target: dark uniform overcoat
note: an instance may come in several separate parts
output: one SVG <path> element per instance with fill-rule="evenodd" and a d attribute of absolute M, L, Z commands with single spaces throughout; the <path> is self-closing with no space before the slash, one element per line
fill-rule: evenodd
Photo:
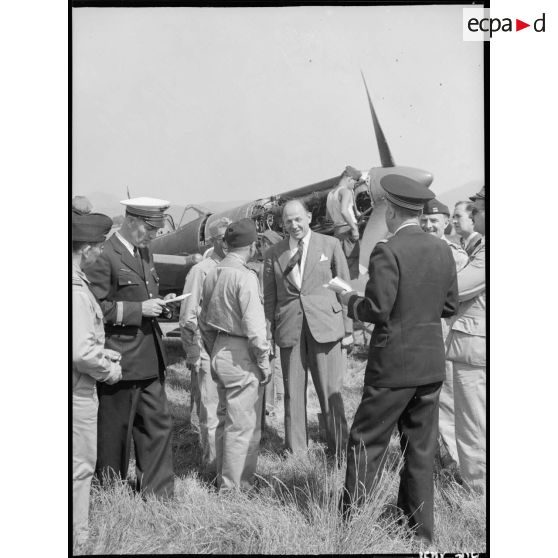
<path fill-rule="evenodd" d="M 432 539 L 433 521 L 433 462 L 437 443 L 438 399 L 445 372 L 445 356 L 440 318 L 455 315 L 458 305 L 458 295 L 455 263 L 450 249 L 446 242 L 422 231 L 419 225 L 402 226 L 388 241 L 377 243 L 370 257 L 369 276 L 364 298 L 354 296 L 349 301 L 349 317 L 376 324 L 371 338 L 362 399 L 350 432 L 344 502 L 344 511 L 348 513 L 351 501 L 359 502 L 372 487 L 396 423 L 399 429 L 404 458 L 399 493 L 398 505 L 409 517 L 410 524 L 417 528 L 417 534 L 426 539 Z"/>
<path fill-rule="evenodd" d="M 149 250 L 143 247 L 137 256 L 132 255 L 117 236 L 113 235 L 106 242 L 102 253 L 95 263 L 85 270 L 93 291 L 104 313 L 106 346 L 121 353 L 122 381 L 114 385 L 98 384 L 99 405 L 97 473 L 101 475 L 113 471 L 126 478 L 132 436 L 134 443 L 138 488 L 160 496 L 170 496 L 173 492 L 173 478 L 171 444 L 171 431 L 172 425 L 163 383 L 166 359 L 161 332 L 157 319 L 142 316 L 142 301 L 159 297 L 158 285 L 159 281 Z"/>

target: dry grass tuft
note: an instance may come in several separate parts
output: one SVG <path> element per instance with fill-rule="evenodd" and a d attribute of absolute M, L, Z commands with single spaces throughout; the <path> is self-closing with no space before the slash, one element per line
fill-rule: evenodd
<path fill-rule="evenodd" d="M 400 553 L 424 551 L 405 527 L 399 524 L 400 515 L 396 507 L 398 478 L 401 461 L 396 437 L 392 438 L 387 457 L 388 465 L 366 505 L 355 511 L 347 523 L 343 522 L 338 510 L 343 485 L 345 465 L 327 456 L 320 440 L 316 412 L 319 407 L 313 388 L 309 390 L 308 416 L 311 441 L 307 453 L 283 455 L 282 409 L 268 418 L 258 465 L 258 476 L 254 490 L 249 493 L 216 493 L 210 479 L 204 477 L 196 427 L 191 424 L 188 415 L 190 378 L 178 347 L 173 349 L 166 387 L 174 423 L 173 447 L 176 478 L 176 498 L 166 502 L 150 498 L 143 500 L 124 483 L 108 489 L 93 488 L 91 510 L 91 534 L 87 545 L 79 551 L 88 554 L 168 554 L 183 553 L 256 554 L 307 554 Z M 485 552 L 485 502 L 483 498 L 464 489 L 451 476 L 438 474 L 436 478 L 435 507 L 436 538 L 432 547 L 440 552 Z M 349 425 L 361 397 L 364 360 L 349 356 L 343 394 Z"/>

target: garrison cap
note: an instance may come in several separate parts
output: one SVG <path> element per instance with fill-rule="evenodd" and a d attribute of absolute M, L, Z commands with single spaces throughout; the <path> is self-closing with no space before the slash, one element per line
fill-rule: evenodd
<path fill-rule="evenodd" d="M 483 186 L 481 190 L 477 193 L 470 197 L 469 199 L 474 202 L 475 201 L 478 199 L 485 199 L 485 186 Z"/>
<path fill-rule="evenodd" d="M 272 245 L 277 243 L 282 240 L 282 237 L 276 232 L 270 229 L 266 229 L 262 235 L 265 239 L 269 241 Z"/>
<path fill-rule="evenodd" d="M 362 174 L 360 171 L 349 165 L 350 166 L 346 166 L 343 172 L 343 176 L 348 176 L 356 181 L 360 180 Z"/>
<path fill-rule="evenodd" d="M 380 183 L 386 194 L 386 198 L 395 205 L 404 208 L 418 211 L 421 210 L 426 202 L 435 198 L 435 194 L 426 186 L 420 182 L 409 177 L 397 174 L 386 174 L 380 179 Z"/>
<path fill-rule="evenodd" d="M 425 203 L 423 209 L 423 214 L 431 215 L 432 214 L 444 214 L 449 217 L 451 214 L 449 208 L 438 200 L 436 199 L 432 199 Z"/>
<path fill-rule="evenodd" d="M 255 224 L 250 218 L 245 218 L 235 222 L 231 223 L 225 232 L 224 239 L 229 247 L 234 248 L 238 248 L 248 246 L 253 242 L 257 241 L 257 232 Z"/>
<path fill-rule="evenodd" d="M 126 214 L 139 217 L 149 225 L 153 227 L 159 228 L 163 227 L 165 211 L 170 205 L 169 201 L 148 197 L 141 197 L 123 200 L 120 203 L 126 206 Z"/>
<path fill-rule="evenodd" d="M 84 214 L 77 210 L 72 210 L 72 240 L 76 241 L 96 243 L 105 241 L 106 236 L 110 230 L 113 223 L 111 218 L 103 214 L 95 213 L 88 213 Z"/>

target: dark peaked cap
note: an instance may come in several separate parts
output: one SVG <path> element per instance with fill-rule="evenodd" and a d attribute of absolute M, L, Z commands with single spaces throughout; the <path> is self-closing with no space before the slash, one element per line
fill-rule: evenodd
<path fill-rule="evenodd" d="M 92 243 L 103 242 L 113 223 L 109 217 L 103 214 L 96 213 L 82 214 L 78 211 L 73 210 L 72 213 L 72 241 L 90 242 Z"/>
<path fill-rule="evenodd" d="M 257 241 L 257 230 L 254 222 L 249 217 L 230 224 L 225 232 L 224 239 L 229 247 L 234 248 L 238 248 L 248 246 L 253 242 Z"/>
<path fill-rule="evenodd" d="M 417 210 L 421 210 L 427 201 L 435 198 L 435 194 L 426 186 L 419 182 L 406 176 L 395 174 L 387 174 L 380 179 L 380 183 L 386 194 L 386 198 L 395 205 L 406 209 Z"/>
<path fill-rule="evenodd" d="M 444 214 L 450 216 L 451 214 L 449 209 L 447 206 L 436 199 L 432 199 L 425 203 L 423 209 L 423 214 L 429 215 L 434 214 Z"/>

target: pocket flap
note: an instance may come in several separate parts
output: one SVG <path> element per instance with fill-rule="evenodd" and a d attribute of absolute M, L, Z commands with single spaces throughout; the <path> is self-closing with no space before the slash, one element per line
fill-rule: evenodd
<path fill-rule="evenodd" d="M 485 336 L 486 334 L 486 330 L 485 319 L 480 317 L 470 316 L 460 316 L 452 325 L 451 329 L 465 333 L 470 335 Z"/>
<path fill-rule="evenodd" d="M 139 277 L 134 274 L 130 273 L 126 274 L 122 273 L 120 273 L 118 277 L 118 285 L 120 286 L 131 285 L 138 285 L 140 282 Z"/>

